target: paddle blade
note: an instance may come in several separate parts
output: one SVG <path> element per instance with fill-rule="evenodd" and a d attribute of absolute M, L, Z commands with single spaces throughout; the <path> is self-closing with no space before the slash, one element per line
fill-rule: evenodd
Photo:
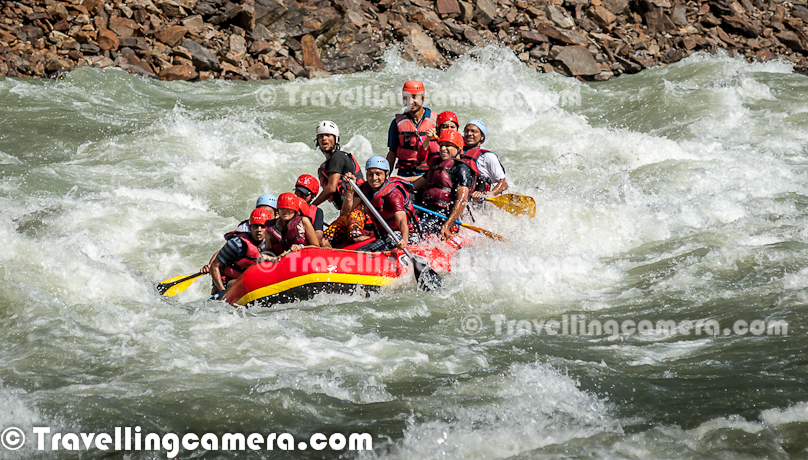
<path fill-rule="evenodd" d="M 492 239 L 505 242 L 507 239 L 500 235 L 485 229 L 467 224 L 463 223 L 462 226 L 476 232 L 483 234 L 488 237 Z"/>
<path fill-rule="evenodd" d="M 418 282 L 418 289 L 424 291 L 430 291 L 442 289 L 442 279 L 428 264 L 428 262 L 422 262 L 413 257 L 412 259 L 414 266 L 414 274 Z"/>
<path fill-rule="evenodd" d="M 528 215 L 532 218 L 534 218 L 536 213 L 536 206 L 535 201 L 532 197 L 515 194 L 507 194 L 485 199 L 509 213 L 516 215 Z"/>
<path fill-rule="evenodd" d="M 157 285 L 156 288 L 159 294 L 171 297 L 187 289 L 198 277 L 202 276 L 202 273 L 197 273 L 192 275 L 182 275 L 165 280 Z M 182 286 L 175 291 L 173 288 L 178 286 Z"/>
<path fill-rule="evenodd" d="M 192 278 L 192 279 L 181 282 L 173 286 L 168 289 L 162 294 L 163 296 L 172 297 L 182 292 L 192 285 L 198 278 Z"/>

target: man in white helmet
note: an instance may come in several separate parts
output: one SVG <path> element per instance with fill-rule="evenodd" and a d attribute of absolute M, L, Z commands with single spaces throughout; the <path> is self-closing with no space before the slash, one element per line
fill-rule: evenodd
<path fill-rule="evenodd" d="M 342 180 L 343 174 L 350 173 L 357 179 L 358 184 L 365 183 L 359 164 L 351 153 L 342 151 L 340 147 L 340 133 L 338 125 L 332 121 L 326 120 L 319 122 L 316 128 L 316 143 L 326 159 L 320 166 L 318 170 L 318 176 L 322 189 L 318 196 L 310 203 L 315 206 L 329 200 L 337 209 L 341 210 L 346 190 Z M 348 216 L 341 216 L 336 220 L 325 230 L 323 243 L 327 247 L 358 242 L 369 238 L 371 224 L 361 207 Z"/>
<path fill-rule="evenodd" d="M 330 200 L 337 209 L 341 209 L 345 189 L 341 179 L 343 174 L 350 172 L 357 178 L 357 184 L 365 182 L 359 164 L 351 154 L 340 149 L 340 134 L 338 126 L 333 121 L 323 120 L 316 127 L 316 143 L 326 159 L 320 166 L 318 170 L 318 176 L 322 189 L 320 193 L 311 204 L 317 205 Z"/>

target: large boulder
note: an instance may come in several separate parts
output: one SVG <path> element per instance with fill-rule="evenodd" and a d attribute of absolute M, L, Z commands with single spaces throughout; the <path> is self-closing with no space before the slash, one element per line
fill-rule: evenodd
<path fill-rule="evenodd" d="M 586 47 L 580 46 L 567 46 L 556 56 L 556 60 L 561 62 L 568 71 L 574 76 L 593 76 L 599 74 L 601 71 L 595 59 Z"/>
<path fill-rule="evenodd" d="M 215 52 L 189 39 L 185 38 L 182 42 L 182 47 L 188 51 L 195 66 L 200 70 L 220 70 L 220 62 Z"/>

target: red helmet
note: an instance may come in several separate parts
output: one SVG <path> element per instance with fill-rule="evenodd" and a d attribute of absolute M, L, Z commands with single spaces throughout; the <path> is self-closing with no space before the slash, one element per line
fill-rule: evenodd
<path fill-rule="evenodd" d="M 304 200 L 293 193 L 286 192 L 281 194 L 278 199 L 278 209 L 290 209 L 294 211 L 300 212 L 301 214 L 308 215 L 309 213 L 309 206 Z"/>
<path fill-rule="evenodd" d="M 297 187 L 303 187 L 309 191 L 312 194 L 316 195 L 319 191 L 319 184 L 317 179 L 313 175 L 304 174 L 299 177 L 295 185 Z"/>
<path fill-rule="evenodd" d="M 278 209 L 290 209 L 295 211 L 299 211 L 299 204 L 300 198 L 293 193 L 287 193 L 289 192 L 280 194 L 278 201 Z"/>
<path fill-rule="evenodd" d="M 402 91 L 409 93 L 413 95 L 425 94 L 425 88 L 423 83 L 419 81 L 412 80 L 405 83 Z"/>
<path fill-rule="evenodd" d="M 454 145 L 459 149 L 463 148 L 465 144 L 463 138 L 461 134 L 455 130 L 451 129 L 445 129 L 441 134 L 438 140 L 439 143 L 443 143 L 445 142 L 450 143 Z"/>
<path fill-rule="evenodd" d="M 266 222 L 273 219 L 273 214 L 269 209 L 263 208 L 256 208 L 251 213 L 249 221 L 249 225 L 265 225 Z"/>
<path fill-rule="evenodd" d="M 459 128 L 459 121 L 457 116 L 453 112 L 445 111 L 438 115 L 436 125 L 439 127 L 444 123 L 448 121 L 453 121 Z"/>

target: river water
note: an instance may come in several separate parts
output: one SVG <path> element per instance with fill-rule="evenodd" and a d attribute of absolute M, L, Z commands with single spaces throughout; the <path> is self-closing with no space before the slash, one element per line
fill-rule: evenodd
<path fill-rule="evenodd" d="M 0 449 L 0 458 L 167 458 L 167 451 L 51 451 L 51 437 L 39 451 L 33 427 L 49 427 L 52 433 L 112 433 L 115 427 L 141 427 L 144 434 L 288 433 L 305 442 L 315 433 L 371 433 L 372 451 L 231 452 L 180 449 L 179 458 L 543 459 L 548 458 L 808 458 L 808 127 L 808 80 L 780 61 L 754 65 L 724 56 L 697 55 L 676 64 L 594 85 L 530 71 L 508 52 L 491 47 L 462 58 L 446 71 L 419 68 L 388 52 L 385 70 L 306 81 L 169 83 L 139 78 L 117 70 L 80 69 L 59 80 L 0 79 L 0 428 L 19 427 L 28 440 L 20 451 Z M 290 191 L 298 174 L 314 173 L 323 156 L 312 146 L 316 122 L 329 118 L 341 125 L 343 146 L 361 161 L 386 151 L 387 126 L 399 107 L 400 86 L 411 77 L 426 82 L 427 106 L 486 121 L 490 135 L 486 146 L 500 154 L 513 192 L 533 196 L 539 208 L 535 219 L 516 218 L 494 208 L 477 211 L 475 224 L 507 236 L 507 244 L 476 238 L 474 248 L 462 250 L 442 292 L 422 293 L 409 284 L 366 297 L 327 295 L 277 308 L 236 309 L 207 299 L 207 278 L 172 299 L 159 297 L 153 284 L 169 277 L 196 272 L 223 243 L 221 235 L 247 216 L 258 194 Z M 327 221 L 337 214 L 326 205 Z"/>

